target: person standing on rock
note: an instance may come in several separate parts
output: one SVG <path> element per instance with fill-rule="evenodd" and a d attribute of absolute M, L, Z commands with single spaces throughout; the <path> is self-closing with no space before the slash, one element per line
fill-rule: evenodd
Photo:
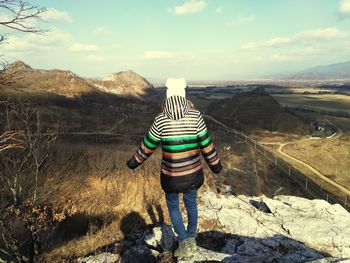
<path fill-rule="evenodd" d="M 200 158 L 200 154 L 202 154 L 210 168 L 214 173 L 220 173 L 222 169 L 221 162 L 211 138 L 209 134 L 201 113 L 197 110 L 192 108 L 186 97 L 185 91 L 186 85 L 185 79 L 167 79 L 166 86 L 167 86 L 166 97 L 162 112 L 156 116 L 154 121 L 149 131 L 142 141 L 140 146 L 134 155 L 127 162 L 127 166 L 131 169 L 135 169 L 150 157 L 160 142 L 162 146 L 161 185 L 166 195 L 166 201 L 170 217 L 175 231 L 178 236 L 179 242 L 179 246 L 175 251 L 174 255 L 177 257 L 187 257 L 192 256 L 196 248 L 196 239 L 198 219 L 197 198 L 197 191 L 202 185 L 204 181 L 203 167 Z M 187 230 L 185 227 L 179 206 L 179 193 L 183 193 L 183 200 L 186 208 L 188 220 Z"/>

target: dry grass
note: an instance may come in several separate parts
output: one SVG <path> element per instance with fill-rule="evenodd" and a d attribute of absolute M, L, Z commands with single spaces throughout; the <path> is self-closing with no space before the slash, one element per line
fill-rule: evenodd
<path fill-rule="evenodd" d="M 344 136 L 350 137 L 350 119 L 346 118 L 337 117 L 331 116 L 327 116 L 327 120 L 328 118 L 337 128 L 341 130 Z"/>
<path fill-rule="evenodd" d="M 241 194 L 243 195 L 256 196 L 263 194 L 267 196 L 272 197 L 277 194 L 281 194 L 306 197 L 310 197 L 305 192 L 301 191 L 299 186 L 295 185 L 294 181 L 292 180 L 269 161 L 267 161 L 264 157 L 257 153 L 243 141 L 238 140 L 229 136 L 220 135 L 214 132 L 212 135 L 214 141 L 217 145 L 218 151 L 222 160 L 222 164 L 224 168 L 222 173 L 218 176 L 214 176 L 214 180 L 217 186 L 219 184 L 230 185 L 236 195 Z M 228 150 L 227 146 L 231 146 L 232 147 Z"/>
<path fill-rule="evenodd" d="M 343 198 L 344 194 L 340 192 L 338 188 L 329 184 L 323 180 L 311 170 L 303 165 L 277 152 L 280 143 L 289 143 L 281 149 L 283 152 L 310 165 L 330 179 L 345 187 L 350 188 L 350 179 L 349 175 L 350 165 L 350 139 L 348 131 L 341 130 L 343 134 L 341 137 L 332 139 L 309 139 L 306 137 L 285 135 L 284 137 L 279 134 L 274 139 L 274 133 L 269 135 L 266 133 L 259 139 L 265 143 L 264 146 L 285 161 L 305 174 L 309 178 L 313 180 L 317 184 L 323 188 L 336 195 Z M 332 121 L 335 125 L 333 119 L 343 119 L 338 121 L 343 124 L 346 119 L 332 117 Z M 318 116 L 319 119 L 324 116 Z M 339 129 L 340 126 L 336 125 Z"/>
<path fill-rule="evenodd" d="M 41 190 L 41 197 L 46 196 L 47 200 L 55 206 L 67 210 L 73 211 L 74 215 L 62 223 L 51 235 L 44 249 L 43 259 L 48 262 L 61 262 L 91 253 L 124 237 L 121 224 L 122 220 L 131 213 L 139 214 L 145 225 L 154 224 L 164 220 L 169 223 L 164 196 L 159 180 L 159 152 L 155 153 L 144 165 L 135 170 L 129 170 L 125 164 L 127 159 L 133 154 L 136 147 L 124 146 L 100 148 L 95 146 L 81 146 L 81 152 L 76 144 L 74 151 L 65 150 L 60 152 L 65 154 L 66 158 L 79 158 L 73 162 L 77 169 L 69 168 L 61 172 L 69 171 L 67 176 L 49 176 L 47 181 L 42 184 Z M 83 159 L 85 159 L 86 171 L 79 168 Z M 51 190 L 53 184 L 57 186 L 54 194 Z M 50 165 L 50 171 L 60 172 Z M 62 167 L 58 159 L 57 166 Z M 45 195 L 46 190 L 52 194 Z"/>
<path fill-rule="evenodd" d="M 330 179 L 345 187 L 350 188 L 350 179 L 349 175 L 350 167 L 350 119 L 320 114 L 315 112 L 310 113 L 304 113 L 308 119 L 315 120 L 322 123 L 332 123 L 338 129 L 337 134 L 342 133 L 341 137 L 333 139 L 308 140 L 307 137 L 293 136 L 287 133 L 283 134 L 263 133 L 259 134 L 260 140 L 265 142 L 280 143 L 291 143 L 283 148 L 283 152 L 288 154 L 307 163 L 319 171 Z M 279 157 L 290 163 L 304 173 L 315 182 L 336 195 L 343 196 L 336 187 L 330 185 L 322 180 L 315 174 L 303 165 L 293 161 L 280 154 Z M 340 107 L 341 103 L 347 102 L 350 108 L 350 96 L 332 95 L 326 95 L 314 95 L 314 104 L 327 105 L 327 111 L 336 110 L 331 108 L 333 104 L 326 104 L 325 100 L 319 100 L 316 98 L 332 98 L 334 104 L 339 97 L 342 99 L 336 107 Z M 308 103 L 308 100 L 298 102 L 297 97 L 308 97 L 310 96 L 298 95 L 294 96 L 294 95 L 283 95 L 282 97 L 292 96 L 293 102 L 297 107 L 297 103 Z M 276 153 L 278 145 L 264 145 Z"/>
<path fill-rule="evenodd" d="M 329 178 L 347 188 L 350 189 L 350 179 L 349 175 L 350 165 L 350 138 L 343 136 L 342 137 L 335 139 L 306 140 L 285 146 L 283 150 L 286 153 L 309 164 Z"/>

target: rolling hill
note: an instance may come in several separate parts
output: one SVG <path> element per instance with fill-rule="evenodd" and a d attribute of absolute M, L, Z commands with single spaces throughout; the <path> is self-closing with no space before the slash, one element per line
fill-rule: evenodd
<path fill-rule="evenodd" d="M 81 77 L 71 71 L 57 70 L 59 69 L 49 70 L 34 69 L 22 61 L 16 61 L 8 66 L 5 70 L 1 72 L 3 78 L 7 78 L 11 80 L 7 83 L 0 84 L 0 88 L 2 92 L 13 93 L 35 93 L 40 94 L 47 93 L 51 93 L 67 97 L 77 97 L 81 95 L 95 93 L 111 93 L 121 95 L 129 95 L 139 97 L 145 94 L 147 89 L 151 89 L 154 87 L 148 81 L 133 71 L 128 71 L 115 73 L 108 77 L 104 81 L 99 80 L 89 79 Z"/>
<path fill-rule="evenodd" d="M 307 69 L 293 74 L 286 75 L 281 79 L 288 80 L 303 80 L 307 81 L 316 80 L 330 81 L 335 80 L 350 80 L 350 61 L 339 63 L 334 64 L 318 66 Z"/>
<path fill-rule="evenodd" d="M 248 93 L 242 94 L 238 94 L 231 98 L 222 100 L 211 105 L 209 111 L 209 115 L 219 120 L 227 125 L 236 129 L 244 130 L 250 132 L 261 130 L 275 131 L 282 132 L 300 134 L 306 134 L 309 130 L 309 126 L 298 117 L 285 110 L 279 103 L 262 88 L 258 88 Z"/>
<path fill-rule="evenodd" d="M 103 80 L 91 80 L 91 84 L 92 83 L 100 90 L 109 93 L 117 94 L 128 95 L 142 96 L 146 94 L 147 89 L 154 89 L 153 85 L 144 78 L 138 74 L 131 70 L 127 70 L 129 71 L 124 71 L 112 74 L 108 76 Z"/>

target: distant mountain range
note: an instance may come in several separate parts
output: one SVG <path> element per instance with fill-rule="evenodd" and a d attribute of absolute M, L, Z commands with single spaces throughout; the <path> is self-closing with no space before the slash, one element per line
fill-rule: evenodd
<path fill-rule="evenodd" d="M 52 93 L 68 97 L 75 97 L 84 94 L 97 92 L 101 93 L 111 93 L 121 95 L 129 95 L 138 97 L 144 95 L 147 89 L 154 89 L 153 85 L 144 78 L 132 71 L 126 71 L 114 73 L 103 80 L 90 79 L 81 77 L 70 71 L 56 70 L 58 69 L 50 70 L 34 69 L 22 61 L 16 61 L 8 66 L 2 73 L 6 80 L 6 75 L 10 78 L 14 78 L 8 83 L 4 84 L 0 83 L 0 89 L 6 92 L 39 93 Z"/>
<path fill-rule="evenodd" d="M 277 74 L 272 77 L 275 79 L 283 80 L 287 80 L 318 81 L 324 81 L 345 80 L 350 81 L 350 61 L 339 63 L 334 64 L 318 66 L 307 69 L 299 72 L 286 74 Z"/>

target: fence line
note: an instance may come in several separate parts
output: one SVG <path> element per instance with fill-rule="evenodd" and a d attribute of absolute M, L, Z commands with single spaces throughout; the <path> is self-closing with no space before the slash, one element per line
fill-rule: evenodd
<path fill-rule="evenodd" d="M 309 193 L 316 198 L 321 198 L 332 204 L 336 203 L 341 205 L 350 212 L 350 196 L 344 196 L 343 200 L 339 200 L 339 197 L 338 197 L 324 189 L 323 189 L 322 185 L 323 184 L 319 185 L 310 179 L 302 172 L 284 160 L 280 158 L 271 151 L 267 149 L 261 145 L 255 140 L 251 138 L 242 132 L 234 129 L 227 126 L 207 115 L 202 115 L 214 125 L 215 125 L 218 131 L 227 135 L 233 135 L 237 138 L 241 139 L 256 150 L 256 151 L 264 156 L 278 167 L 295 182 L 299 185 L 304 188 L 305 191 Z"/>

